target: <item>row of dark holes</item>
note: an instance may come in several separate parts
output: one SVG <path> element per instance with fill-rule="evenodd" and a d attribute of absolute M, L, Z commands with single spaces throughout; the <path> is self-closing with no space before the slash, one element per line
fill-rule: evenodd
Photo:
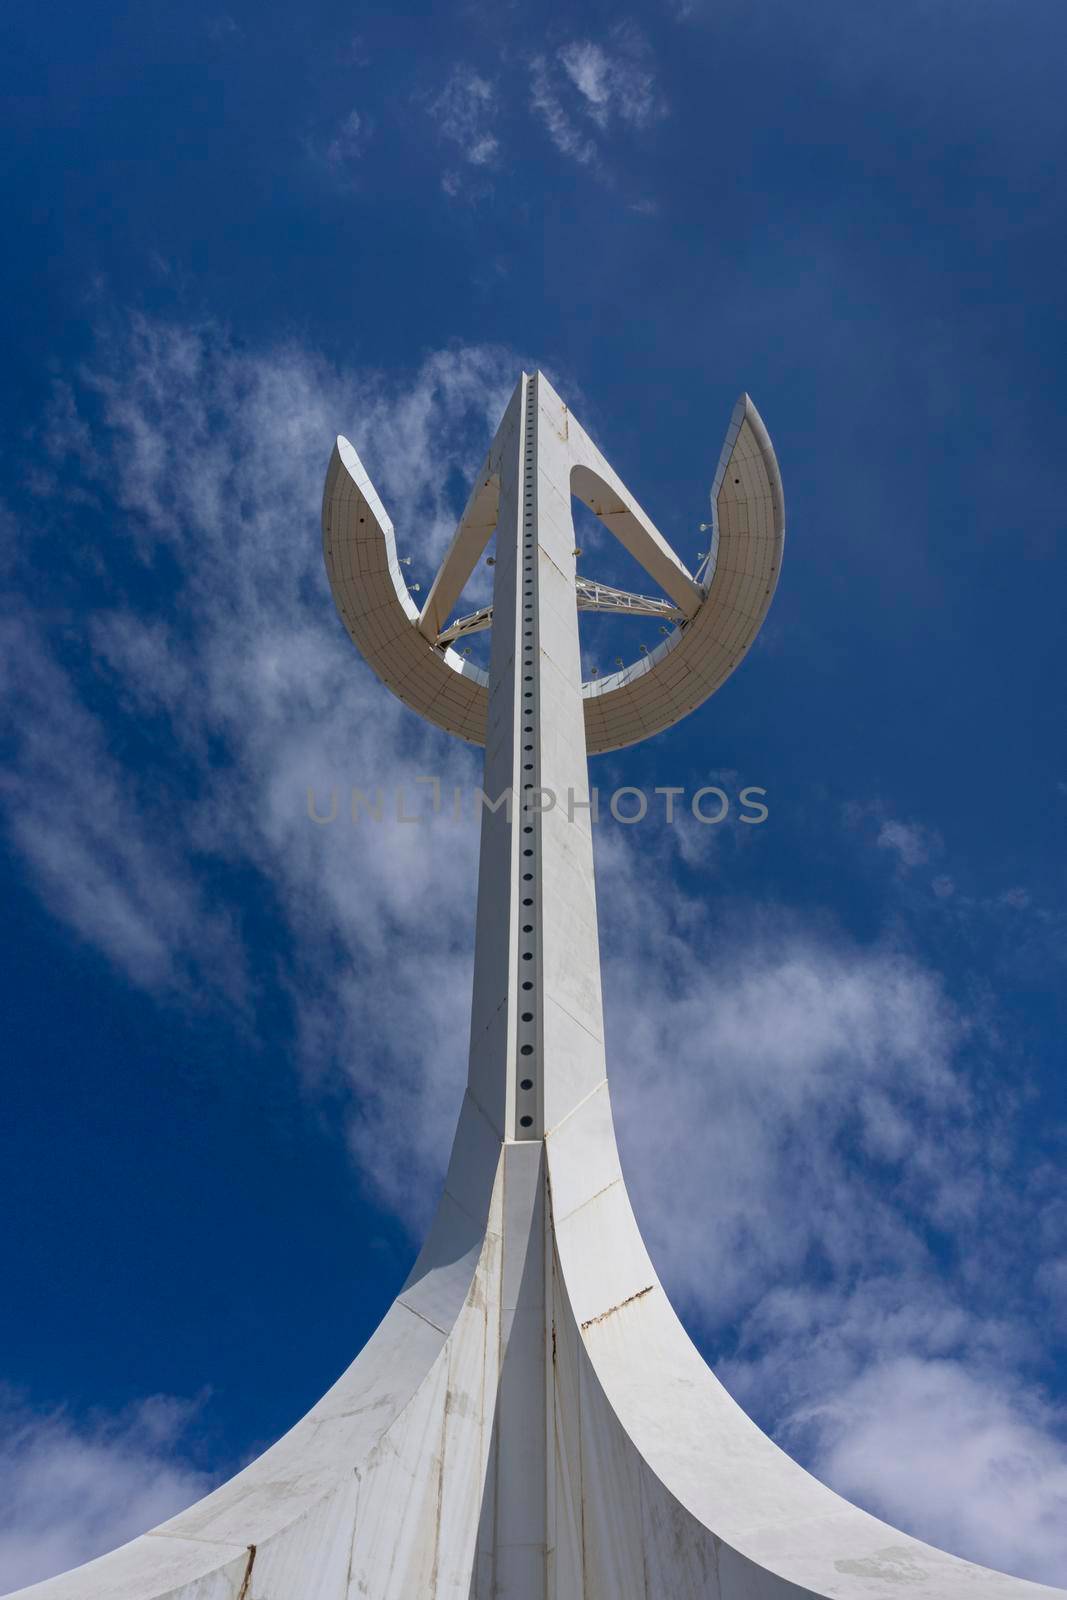
<path fill-rule="evenodd" d="M 536 418 L 536 389 L 532 382 L 529 391 L 522 502 L 524 509 L 523 532 L 523 646 L 522 655 L 524 688 L 522 706 L 523 754 L 522 857 L 532 868 L 534 827 L 527 796 L 532 787 L 534 769 L 534 726 L 533 689 L 525 686 L 533 684 L 533 568 L 532 564 L 533 434 Z M 524 913 L 529 912 L 530 921 L 522 923 L 523 946 L 520 959 L 525 963 L 534 960 L 533 892 L 522 897 Z M 521 1032 L 520 1057 L 533 1057 L 535 1018 L 533 1011 L 524 1011 L 520 1013 Z M 531 1077 L 522 1077 L 519 1090 L 529 1093 L 535 1086 Z M 528 1114 L 522 1114 L 519 1119 L 521 1128 L 531 1128 L 534 1119 Z M 535 988 L 532 979 L 521 979 L 521 991 L 528 993 Z M 534 881 L 533 870 L 522 872 L 522 882 L 527 885 Z"/>

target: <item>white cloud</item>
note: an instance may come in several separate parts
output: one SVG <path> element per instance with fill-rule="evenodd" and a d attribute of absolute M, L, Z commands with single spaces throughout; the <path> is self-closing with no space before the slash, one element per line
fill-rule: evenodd
<path fill-rule="evenodd" d="M 634 29 L 618 28 L 613 33 L 613 50 L 589 40 L 575 41 L 561 48 L 557 56 L 565 73 L 584 101 L 586 111 L 599 128 L 606 128 L 613 117 L 636 128 L 643 128 L 666 115 L 666 105 L 657 88 L 655 75 L 649 64 L 647 46 Z"/>
<path fill-rule="evenodd" d="M 498 95 L 495 85 L 470 67 L 462 64 L 454 68 L 439 95 L 430 103 L 429 111 L 444 139 L 458 147 L 466 166 L 485 172 L 498 164 L 501 153 L 500 141 L 495 130 L 498 108 Z M 442 186 L 448 194 L 484 192 L 483 186 L 472 187 L 460 172 L 449 168 L 442 176 Z"/>
<path fill-rule="evenodd" d="M 586 133 L 579 129 L 571 115 L 566 111 L 551 76 L 549 67 L 544 56 L 538 55 L 531 61 L 531 106 L 542 120 L 552 142 L 561 153 L 583 165 L 594 165 L 597 160 L 597 149 L 593 139 Z"/>
<path fill-rule="evenodd" d="M 1063 1223 L 1039 1227 L 1050 1206 L 1049 1180 L 1038 1172 L 1024 1195 L 1005 1167 L 1004 1115 L 963 1065 L 982 1030 L 952 1002 L 935 971 L 893 946 L 860 946 L 811 920 L 722 898 L 713 921 L 706 904 L 657 890 L 666 862 L 630 853 L 634 842 L 600 829 L 598 858 L 612 1082 L 624 1161 L 640 1223 L 671 1295 L 721 1351 L 715 1370 L 759 1421 L 839 1491 L 923 1537 L 999 1567 L 1061 1582 L 1067 1566 L 1059 1518 L 1067 1456 L 1061 1418 L 1032 1394 L 1030 1375 L 1045 1349 L 1025 1257 L 1052 1256 L 1038 1283 L 1054 1307 L 1062 1284 L 1056 1260 Z M 857 1409 L 867 1375 L 891 1370 L 954 1374 L 949 1403 L 933 1406 L 918 1451 L 930 1433 L 942 1490 L 928 1498 L 925 1475 L 900 1464 L 914 1458 L 893 1436 L 875 1437 L 876 1407 Z M 997 1506 L 995 1488 L 1012 1447 L 1026 1458 L 1030 1502 L 1023 1513 L 1014 1494 Z M 986 1392 L 998 1426 L 979 1438 L 974 1420 Z M 969 1463 L 958 1494 L 948 1467 L 959 1447 Z"/>
<path fill-rule="evenodd" d="M 927 1261 L 914 1213 L 951 1205 L 954 1184 L 972 1173 L 966 1139 L 956 1162 L 941 1161 L 941 1126 L 968 1120 L 967 1091 L 952 1069 L 953 1055 L 966 1027 L 930 972 L 893 950 L 864 950 L 791 920 L 733 907 L 728 938 L 711 926 L 704 906 L 690 904 L 677 917 L 657 895 L 633 892 L 639 869 L 613 845 L 601 851 L 613 1082 L 625 1155 L 634 1152 L 633 1183 L 638 1211 L 673 1291 L 712 1328 L 721 1329 L 783 1279 L 801 1278 L 814 1250 L 834 1274 L 856 1274 L 867 1259 L 892 1260 L 896 1271 L 910 1271 Z M 670 1063 L 670 1091 L 664 1085 L 665 1061 Z"/>
<path fill-rule="evenodd" d="M 198 1409 L 196 1405 L 162 1396 L 151 1397 L 114 1416 L 96 1415 L 80 1423 L 60 1410 L 42 1414 L 11 1397 L 0 1396 L 0 1592 L 7 1593 L 102 1554 L 180 1511 L 212 1488 L 212 1480 L 181 1457 L 181 1436 Z"/>
<path fill-rule="evenodd" d="M 816 1462 L 822 1475 L 842 1492 L 918 1536 L 975 1559 L 1039 1581 L 1062 1584 L 1067 1568 L 1067 1463 L 1062 1416 L 1041 1397 L 988 1370 L 968 1370 L 956 1362 L 901 1358 L 864 1371 L 838 1393 L 796 1419 L 811 1428 L 817 1437 Z"/>
<path fill-rule="evenodd" d="M 638 30 L 627 24 L 617 24 L 610 32 L 608 45 L 586 39 L 567 42 L 550 58 L 540 53 L 531 60 L 531 106 L 543 123 L 553 143 L 562 154 L 597 171 L 603 167 L 608 152 L 603 137 L 616 125 L 643 130 L 667 114 L 666 102 L 659 91 L 646 42 Z"/>
<path fill-rule="evenodd" d="M 611 64 L 602 47 L 588 41 L 571 43 L 560 50 L 559 58 L 567 75 L 586 101 L 593 119 L 601 126 L 606 126 L 612 95 L 610 86 Z"/>
<path fill-rule="evenodd" d="M 365 151 L 371 132 L 369 121 L 354 107 L 339 123 L 332 134 L 324 142 L 309 140 L 307 146 L 312 156 L 319 160 L 335 178 L 344 182 L 351 181 Z"/>
<path fill-rule="evenodd" d="M 926 863 L 937 846 L 927 830 L 914 823 L 905 823 L 888 818 L 882 824 L 877 837 L 877 846 L 896 855 L 900 867 L 905 870 Z"/>
<path fill-rule="evenodd" d="M 947 854 L 943 838 L 936 828 L 915 820 L 904 822 L 889 815 L 883 800 L 846 804 L 842 811 L 846 825 L 857 832 L 865 847 L 869 842 L 893 868 L 897 915 L 921 932 L 925 925 L 951 931 L 959 947 L 969 946 L 990 977 L 1011 983 L 1021 979 L 1028 988 L 1041 981 L 1059 985 L 1067 958 L 1067 917 L 1047 893 L 1023 884 L 989 885 L 987 861 L 955 858 L 951 863 L 952 871 L 935 871 Z"/>
<path fill-rule="evenodd" d="M 7 725 L 19 753 L 0 801 L 26 869 L 51 910 L 139 984 L 201 1000 L 206 987 L 244 1011 L 249 996 L 236 910 L 213 897 L 211 862 L 241 860 L 270 884 L 293 938 L 287 971 L 308 1073 L 344 1076 L 354 1091 L 351 1137 L 367 1179 L 407 1217 L 431 1204 L 442 1127 L 453 1115 L 465 1067 L 467 966 L 476 854 L 475 831 L 441 820 L 444 848 L 431 844 L 431 828 L 316 826 L 307 818 L 307 790 L 397 783 L 431 771 L 468 786 L 478 770 L 474 753 L 423 724 L 377 685 L 342 630 L 324 576 L 318 520 L 322 481 L 333 435 L 342 428 L 357 442 L 424 582 L 447 544 L 459 508 L 447 491 L 474 471 L 520 370 L 519 360 L 496 348 L 464 347 L 430 356 L 409 382 L 387 393 L 374 373 L 345 378 L 294 348 L 243 357 L 215 329 L 167 326 L 138 319 L 99 358 L 89 384 L 101 415 L 93 436 L 115 502 L 110 587 L 120 595 L 124 569 L 176 567 L 179 587 L 156 589 L 156 602 L 114 603 L 84 618 L 81 641 L 67 639 L 63 653 L 34 614 L 30 579 L 0 640 L 8 675 Z M 85 424 L 66 406 L 54 419 L 53 444 L 85 457 Z M 196 774 L 194 797 L 167 793 L 171 763 Z M 414 1018 L 418 1049 L 401 1048 L 393 1019 Z M 125 765 L 113 752 L 125 739 L 147 740 Z M 426 987 L 431 964 L 448 1004 Z M 83 699 L 84 682 L 94 683 L 94 710 Z"/>
<path fill-rule="evenodd" d="M 244 993 L 240 948 L 228 913 L 206 898 L 182 844 L 169 841 L 164 832 L 144 829 L 137 783 L 110 754 L 101 724 L 83 705 L 31 619 L 0 619 L 0 655 L 12 717 L 8 724 L 15 748 L 1 796 L 10 832 L 50 909 L 142 985 L 154 988 L 184 987 L 196 982 L 216 990 L 221 984 L 238 1003 Z"/>

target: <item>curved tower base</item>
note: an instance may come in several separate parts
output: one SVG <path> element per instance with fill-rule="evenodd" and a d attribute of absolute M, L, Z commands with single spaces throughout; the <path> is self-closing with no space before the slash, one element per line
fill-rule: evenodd
<path fill-rule="evenodd" d="M 542 1142 L 500 1143 L 468 1099 L 441 1208 L 409 1282 L 353 1366 L 294 1429 L 240 1475 L 159 1529 L 82 1568 L 20 1592 L 24 1600 L 519 1600 L 779 1600 L 811 1594 L 865 1600 L 909 1594 L 919 1600 L 1025 1600 L 1060 1592 L 983 1569 L 913 1540 L 842 1500 L 789 1459 L 744 1415 L 706 1367 L 672 1311 L 639 1238 L 615 1157 L 606 1086 Z"/>

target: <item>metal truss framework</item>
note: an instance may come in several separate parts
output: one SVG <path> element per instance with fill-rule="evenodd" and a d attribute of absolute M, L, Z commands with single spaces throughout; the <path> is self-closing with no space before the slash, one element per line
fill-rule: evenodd
<path fill-rule="evenodd" d="M 682 622 L 686 620 L 684 613 L 671 602 L 630 592 L 578 576 L 575 581 L 576 604 L 579 611 L 596 612 Z M 493 607 L 489 605 L 452 622 L 438 633 L 435 641 L 438 646 L 453 644 L 463 638 L 489 629 L 492 625 Z"/>

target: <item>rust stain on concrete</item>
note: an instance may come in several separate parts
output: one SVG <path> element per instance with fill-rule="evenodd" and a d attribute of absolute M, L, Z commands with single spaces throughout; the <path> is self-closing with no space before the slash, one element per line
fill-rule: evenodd
<path fill-rule="evenodd" d="M 581 1332 L 585 1331 L 591 1327 L 599 1324 L 620 1310 L 652 1292 L 654 1285 L 650 1285 L 633 1294 L 621 1302 L 605 1311 L 581 1323 Z"/>

